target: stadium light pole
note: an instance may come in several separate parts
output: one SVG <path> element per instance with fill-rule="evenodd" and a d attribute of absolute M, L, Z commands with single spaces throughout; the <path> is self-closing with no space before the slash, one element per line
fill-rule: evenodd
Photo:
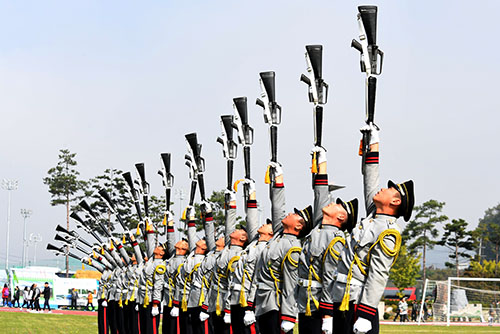
<path fill-rule="evenodd" d="M 11 205 L 11 192 L 18 189 L 18 182 L 17 180 L 13 180 L 3 179 L 1 185 L 3 189 L 8 191 L 8 205 L 7 226 L 7 230 L 6 251 L 6 260 L 5 269 L 8 270 L 9 266 L 9 257 L 10 235 L 10 227 Z"/>
<path fill-rule="evenodd" d="M 22 263 L 23 267 L 27 266 L 26 265 L 26 254 L 27 242 L 28 242 L 26 234 L 26 219 L 30 217 L 32 215 L 33 211 L 29 209 L 21 209 L 20 212 L 24 219 L 23 236 L 23 244 Z"/>
<path fill-rule="evenodd" d="M 37 243 L 42 241 L 42 236 L 39 234 L 31 233 L 30 236 L 30 242 L 32 242 L 33 243 L 35 247 L 34 258 L 34 266 L 36 266 L 36 261 L 37 247 Z"/>

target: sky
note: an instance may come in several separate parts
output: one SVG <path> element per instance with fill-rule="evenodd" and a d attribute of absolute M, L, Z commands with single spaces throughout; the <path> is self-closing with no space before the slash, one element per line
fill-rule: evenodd
<path fill-rule="evenodd" d="M 22 208 L 33 209 L 33 215 L 28 220 L 27 233 L 39 233 L 43 239 L 37 253 L 37 259 L 50 259 L 54 256 L 44 249 L 47 242 L 52 242 L 55 225 L 65 223 L 65 207 L 51 207 L 47 186 L 41 181 L 57 162 L 58 151 L 64 147 L 75 153 L 82 179 L 88 179 L 109 168 L 132 170 L 136 162 L 144 162 L 153 195 L 164 193 L 157 171 L 160 167 L 159 153 L 172 152 L 176 188 L 189 190 L 188 172 L 183 160 L 186 149 L 184 134 L 197 131 L 206 161 L 205 181 L 208 192 L 225 188 L 225 165 L 220 145 L 214 141 L 220 134 L 219 115 L 232 113 L 232 97 L 247 96 L 249 101 L 249 121 L 255 130 L 255 142 L 252 148 L 252 174 L 257 183 L 257 196 L 266 217 L 269 209 L 267 188 L 263 181 L 269 154 L 267 127 L 263 120 L 261 108 L 252 103 L 260 93 L 258 80 L 260 71 L 275 70 L 277 100 L 284 110 L 279 131 L 279 160 L 284 166 L 288 210 L 310 204 L 312 199 L 309 153 L 313 145 L 312 107 L 307 98 L 307 87 L 298 80 L 306 70 L 304 45 L 323 44 L 323 77 L 330 87 L 324 118 L 324 145 L 328 151 L 329 180 L 347 187 L 336 194 L 343 198 L 363 197 L 360 159 L 357 155 L 360 136 L 359 129 L 364 123 L 364 74 L 359 71 L 359 55 L 350 45 L 351 39 L 359 37 L 356 16 L 358 3 L 346 1 L 142 1 L 22 1 L 0 1 L 0 179 L 19 179 L 19 189 L 12 192 L 10 264 L 20 263 L 22 248 Z M 496 136 L 500 122 L 497 78 L 500 71 L 495 65 L 500 48 L 495 38 L 498 25 L 488 14 L 499 12 L 500 4 L 496 1 L 453 1 L 379 1 L 378 44 L 385 53 L 384 67 L 378 81 L 375 120 L 381 129 L 380 160 L 381 181 L 414 179 L 416 205 L 431 199 L 447 202 L 443 212 L 451 218 L 463 218 L 475 227 L 487 208 L 498 205 L 500 184 Z M 0 191 L 0 263 L 4 262 L 7 219 L 7 191 Z M 446 259 L 446 250 L 437 249 L 430 254 L 428 263 L 441 266 Z M 235 179 L 243 175 L 242 151 L 235 165 Z M 242 200 L 239 196 L 239 214 L 243 214 Z M 179 202 L 174 198 L 177 214 Z"/>

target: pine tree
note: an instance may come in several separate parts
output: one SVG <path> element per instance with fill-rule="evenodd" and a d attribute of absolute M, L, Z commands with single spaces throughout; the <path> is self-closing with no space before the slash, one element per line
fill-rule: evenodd
<path fill-rule="evenodd" d="M 43 179 L 44 184 L 48 185 L 52 200 L 51 201 L 51 206 L 66 205 L 66 213 L 67 229 L 69 229 L 69 217 L 71 204 L 75 202 L 78 198 L 78 194 L 85 186 L 85 182 L 79 179 L 79 172 L 74 168 L 78 165 L 75 159 L 76 153 L 72 153 L 67 149 L 61 149 L 58 158 L 59 160 L 56 166 L 48 170 L 48 176 Z M 69 259 L 66 254 L 66 277 L 69 277 Z"/>
<path fill-rule="evenodd" d="M 444 228 L 445 232 L 442 237 L 441 241 L 438 242 L 439 245 L 447 247 L 451 252 L 448 257 L 455 262 L 454 263 L 446 262 L 445 265 L 450 268 L 455 268 L 456 272 L 456 277 L 459 277 L 459 259 L 469 259 L 473 256 L 469 253 L 474 250 L 476 245 L 475 241 L 472 238 L 471 232 L 466 231 L 468 224 L 464 219 L 453 219 L 451 223 L 447 223 Z"/>
<path fill-rule="evenodd" d="M 410 221 L 403 233 L 403 238 L 406 245 L 407 243 L 408 250 L 413 253 L 421 249 L 422 251 L 422 261 L 423 279 L 425 282 L 426 276 L 426 253 L 428 249 L 432 249 L 437 242 L 436 238 L 439 234 L 437 226 L 438 224 L 448 220 L 448 216 L 440 214 L 445 204 L 444 202 L 439 202 L 435 200 L 430 200 L 414 208 L 415 218 Z"/>

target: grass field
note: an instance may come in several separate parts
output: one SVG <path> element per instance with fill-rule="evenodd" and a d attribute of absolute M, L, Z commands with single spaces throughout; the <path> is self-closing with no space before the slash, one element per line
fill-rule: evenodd
<path fill-rule="evenodd" d="M 64 334 L 95 334 L 98 332 L 97 327 L 97 316 L 91 316 L 70 315 L 52 314 L 40 314 L 0 312 L 0 333 L 11 334 Z M 469 334 L 500 333 L 500 327 L 464 327 L 454 326 L 450 327 L 440 326 L 412 326 L 382 325 L 381 330 L 381 334 L 404 333 L 432 334 L 437 333 Z"/>

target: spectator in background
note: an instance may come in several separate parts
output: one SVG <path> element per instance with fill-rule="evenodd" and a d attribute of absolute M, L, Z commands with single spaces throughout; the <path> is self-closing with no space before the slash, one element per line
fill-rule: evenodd
<path fill-rule="evenodd" d="M 408 313 L 408 305 L 406 301 L 406 297 L 402 297 L 398 305 L 398 307 L 400 311 L 400 322 L 406 322 Z"/>
<path fill-rule="evenodd" d="M 17 302 L 17 307 L 20 307 L 19 298 L 20 300 L 20 290 L 18 286 L 16 286 L 15 289 L 13 296 L 13 300 L 12 304 L 14 308 L 15 306 L 16 300 Z"/>
<path fill-rule="evenodd" d="M 26 304 L 26 308 L 29 308 L 29 290 L 27 286 L 26 285 L 23 291 L 23 306 L 22 304 L 21 308 L 24 308 Z"/>
<path fill-rule="evenodd" d="M 74 287 L 71 292 L 71 307 L 75 310 L 77 309 L 77 305 L 78 295 L 77 291 Z"/>
<path fill-rule="evenodd" d="M 51 296 L 51 290 L 49 286 L 48 282 L 45 282 L 45 286 L 43 291 L 44 301 L 44 306 L 43 308 L 44 312 L 47 306 L 50 314 L 51 313 L 51 309 L 50 307 L 49 300 Z"/>
<path fill-rule="evenodd" d="M 38 284 L 34 284 L 34 289 L 33 300 L 35 311 L 38 312 L 36 313 L 41 312 L 41 308 L 39 302 L 39 301 L 41 294 L 40 290 L 37 285 Z"/>
<path fill-rule="evenodd" d="M 4 287 L 2 291 L 3 306 L 8 306 L 9 298 L 10 293 L 7 284 L 4 284 Z"/>
<path fill-rule="evenodd" d="M 29 291 L 29 298 L 28 296 L 29 302 L 29 307 L 32 311 L 34 308 L 34 296 L 35 284 L 32 284 L 32 285 Z"/>
<path fill-rule="evenodd" d="M 92 291 L 88 291 L 87 302 L 87 304 L 86 307 L 88 311 L 90 306 L 91 308 L 92 306 L 92 311 L 94 311 L 93 300 L 93 296 Z"/>
<path fill-rule="evenodd" d="M 412 321 L 417 321 L 417 317 L 419 310 L 419 304 L 416 300 L 412 305 L 412 309 L 411 318 Z"/>

